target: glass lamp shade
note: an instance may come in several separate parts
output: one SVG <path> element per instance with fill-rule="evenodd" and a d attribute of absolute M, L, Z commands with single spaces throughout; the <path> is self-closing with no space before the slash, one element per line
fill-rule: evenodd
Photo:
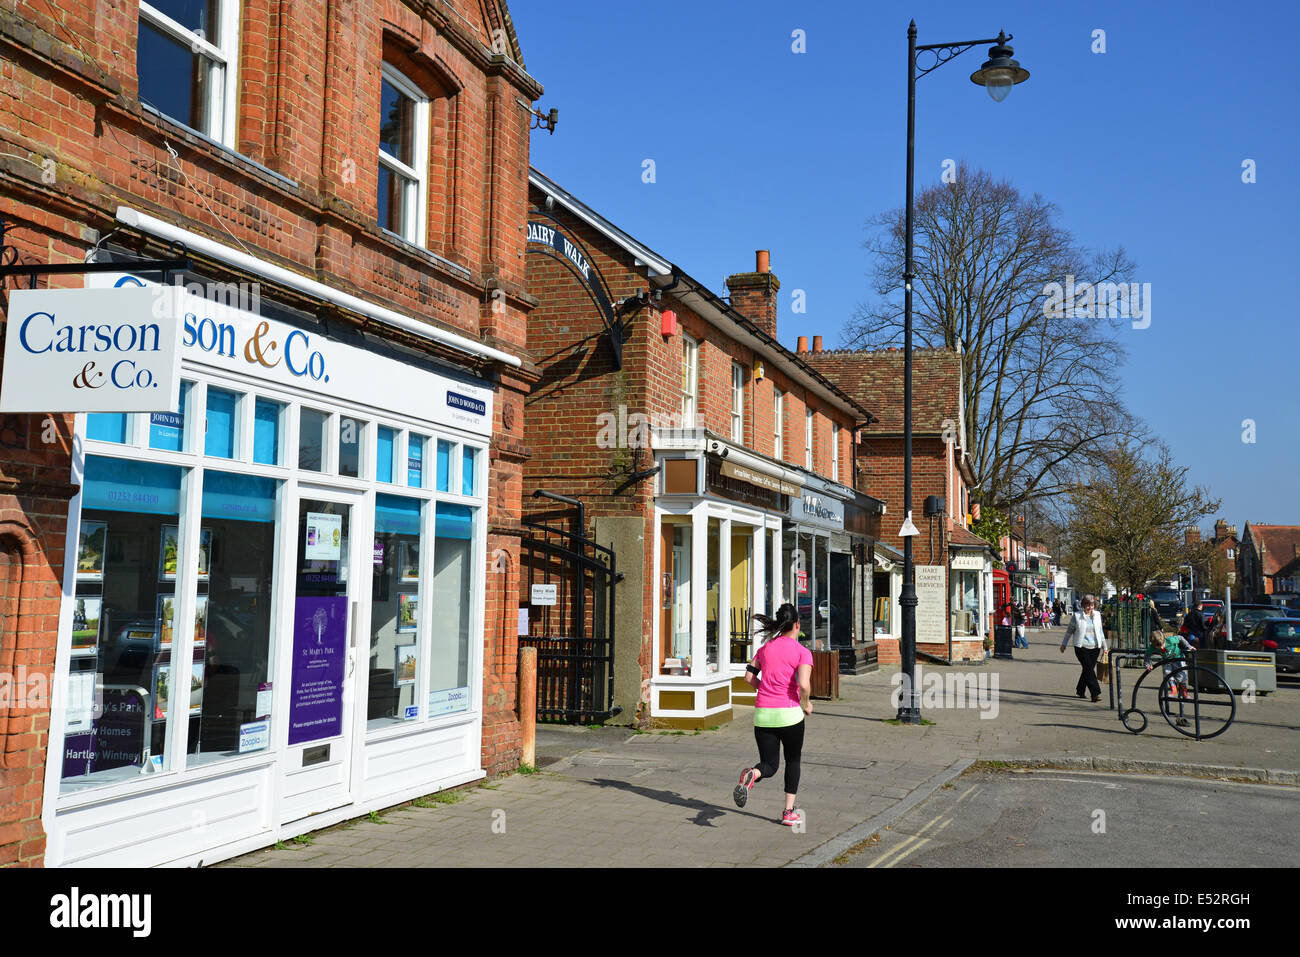
<path fill-rule="evenodd" d="M 990 97 L 996 102 L 1002 102 L 1009 94 L 1014 84 L 1009 71 L 993 70 L 988 72 L 985 81 L 985 87 Z"/>

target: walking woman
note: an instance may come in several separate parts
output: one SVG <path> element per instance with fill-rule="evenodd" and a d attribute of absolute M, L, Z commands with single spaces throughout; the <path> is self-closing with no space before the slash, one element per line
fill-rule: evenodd
<path fill-rule="evenodd" d="M 1072 614 L 1060 647 L 1061 654 L 1072 641 L 1082 670 L 1076 686 L 1076 697 L 1083 698 L 1086 690 L 1090 692 L 1092 702 L 1101 701 L 1101 691 L 1096 668 L 1098 657 L 1107 646 L 1101 614 L 1096 609 L 1095 597 L 1087 594 L 1082 600 L 1080 612 Z"/>
<path fill-rule="evenodd" d="M 812 653 L 798 641 L 799 616 L 794 605 L 787 603 L 779 607 L 774 617 L 753 616 L 765 641 L 744 673 L 746 682 L 757 689 L 754 714 L 754 732 L 759 754 L 759 764 L 743 770 L 732 795 L 738 807 L 744 807 L 750 791 L 758 781 L 775 776 L 780 762 L 780 751 L 784 749 L 786 766 L 784 775 L 785 807 L 780 823 L 791 826 L 802 824 L 802 816 L 795 808 L 800 772 L 800 761 L 805 729 L 805 716 L 812 713 L 810 680 L 812 668 Z"/>

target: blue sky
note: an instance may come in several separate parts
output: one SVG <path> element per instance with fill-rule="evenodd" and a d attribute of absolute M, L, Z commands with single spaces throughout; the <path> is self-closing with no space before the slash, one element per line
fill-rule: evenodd
<path fill-rule="evenodd" d="M 916 189 L 937 182 L 946 158 L 983 168 L 1058 205 L 1062 224 L 1090 249 L 1123 246 L 1152 290 L 1150 328 L 1123 332 L 1130 359 L 1122 374 L 1127 402 L 1168 443 L 1195 483 L 1209 486 L 1227 520 L 1300 524 L 1300 404 L 1294 386 L 1300 355 L 1300 334 L 1291 289 L 1300 263 L 1296 36 L 1300 31 L 1300 4 L 1279 0 L 1246 5 L 1208 2 L 888 3 L 711 0 L 642 2 L 512 0 L 511 9 L 530 73 L 547 87 L 539 107 L 561 111 L 557 133 L 533 132 L 532 163 L 620 226 L 721 293 L 726 274 L 753 269 L 753 250 L 767 248 L 783 288 L 778 335 L 792 349 L 798 334 L 821 334 L 834 347 L 858 304 L 871 298 L 866 221 L 905 199 L 906 25 L 916 18 L 920 44 L 988 37 L 1005 28 L 1030 79 L 998 105 L 969 80 L 988 48 L 974 48 L 917 83 Z M 807 314 L 790 315 L 790 291 L 806 290 Z M 1245 159 L 1256 161 L 1256 183 L 1241 182 Z M 804 30 L 806 53 L 793 53 L 793 31 Z M 1105 53 L 1091 52 L 1098 29 L 1105 31 Z M 646 159 L 655 163 L 655 183 L 642 182 Z M 1254 443 L 1243 442 L 1246 419 L 1254 421 Z"/>

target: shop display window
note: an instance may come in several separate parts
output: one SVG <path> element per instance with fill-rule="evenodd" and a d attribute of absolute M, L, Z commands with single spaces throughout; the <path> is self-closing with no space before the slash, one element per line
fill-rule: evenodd
<path fill-rule="evenodd" d="M 198 584 L 194 616 L 191 671 L 187 674 L 165 662 L 166 676 L 158 682 L 160 689 L 172 689 L 190 716 L 187 763 L 193 765 L 219 758 L 265 750 L 270 747 L 271 729 L 272 676 L 275 646 L 272 607 L 275 548 L 277 482 L 271 479 L 206 470 L 203 477 L 201 530 L 196 570 Z M 189 698 L 182 692 L 189 680 Z"/>
<path fill-rule="evenodd" d="M 421 501 L 379 493 L 376 497 L 374 528 L 371 628 L 369 651 L 368 727 L 373 728 L 418 717 L 417 682 L 421 648 L 428 640 L 419 630 L 421 600 L 423 592 Z"/>
<path fill-rule="evenodd" d="M 719 668 L 720 630 L 726 626 L 720 622 L 720 552 L 721 538 L 720 519 L 710 517 L 707 524 L 706 547 L 706 657 L 707 668 L 711 672 L 716 672 Z"/>
<path fill-rule="evenodd" d="M 184 448 L 186 424 L 189 418 L 189 410 L 193 383 L 182 380 L 179 392 L 178 412 L 157 412 L 149 414 L 149 446 L 154 449 L 166 451 L 182 451 Z"/>
<path fill-rule="evenodd" d="M 304 408 L 300 410 L 298 446 L 298 468 L 318 472 L 323 471 L 326 442 L 326 431 L 329 415 L 324 412 Z"/>
<path fill-rule="evenodd" d="M 125 413 L 90 413 L 87 418 L 87 439 L 124 444 L 128 441 L 128 432 L 129 416 Z"/>
<path fill-rule="evenodd" d="M 360 466 L 364 423 L 360 420 L 345 416 L 339 416 L 339 438 L 338 471 L 339 475 L 358 479 L 361 475 Z"/>
<path fill-rule="evenodd" d="M 204 446 L 206 455 L 221 458 L 234 458 L 238 447 L 238 416 L 239 398 L 237 394 L 226 390 L 208 387 L 205 414 L 206 429 Z"/>
<path fill-rule="evenodd" d="M 183 704 L 169 708 L 169 698 L 157 698 L 157 670 L 169 661 L 175 638 L 174 613 L 178 568 L 181 489 L 185 471 L 179 467 L 87 456 L 84 469 L 72 615 L 71 655 L 64 723 L 64 752 L 61 770 L 61 791 L 125 780 L 160 767 Z"/>
<path fill-rule="evenodd" d="M 447 492 L 451 491 L 452 458 L 453 446 L 451 442 L 439 439 L 437 443 L 436 484 L 436 491 Z"/>
<path fill-rule="evenodd" d="M 477 509 L 468 506 L 438 503 L 435 515 L 434 572 L 431 598 L 432 628 L 430 639 L 430 676 L 428 709 L 430 716 L 464 710 L 470 707 L 469 671 L 472 612 L 475 606 L 474 577 L 476 542 L 475 520 Z"/>
<path fill-rule="evenodd" d="M 280 465 L 281 425 L 285 407 L 282 403 L 260 398 L 255 402 L 254 421 L 253 461 L 259 464 Z"/>
<path fill-rule="evenodd" d="M 468 446 L 462 446 L 462 473 L 461 494 L 471 496 L 475 493 L 475 481 L 477 457 L 478 450 Z"/>
<path fill-rule="evenodd" d="M 414 488 L 424 488 L 424 463 L 426 441 L 425 436 L 409 433 L 407 443 L 407 486 Z"/>
<path fill-rule="evenodd" d="M 382 427 L 377 430 L 376 453 L 376 481 L 390 484 L 394 483 L 394 456 L 396 441 L 396 431 L 390 428 Z"/>

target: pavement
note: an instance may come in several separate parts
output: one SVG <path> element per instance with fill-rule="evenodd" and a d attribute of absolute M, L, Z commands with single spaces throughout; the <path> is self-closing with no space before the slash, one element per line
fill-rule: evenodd
<path fill-rule="evenodd" d="M 259 851 L 219 864 L 223 867 L 496 867 L 510 866 L 647 867 L 825 866 L 901 819 L 978 762 L 973 774 L 1007 765 L 1049 765 L 1082 771 L 1145 772 L 1300 785 L 1300 685 L 1280 686 L 1276 693 L 1239 702 L 1235 723 L 1217 739 L 1197 741 L 1177 733 L 1157 713 L 1154 690 L 1144 691 L 1138 703 L 1151 719 L 1142 735 L 1126 731 L 1105 693 L 1097 705 L 1073 695 L 1079 666 L 1072 653 L 1058 653 L 1063 628 L 1029 632 L 1030 650 L 1017 649 L 1013 660 L 993 659 L 980 666 L 948 667 L 920 662 L 917 675 L 925 726 L 895 726 L 894 669 L 840 678 L 841 699 L 815 702 L 805 739 L 799 800 L 806 826 L 792 829 L 777 823 L 784 800 L 779 780 L 759 782 L 744 809 L 736 809 L 730 794 L 741 770 L 756 759 L 749 709 L 737 707 L 734 722 L 702 732 L 637 732 L 620 728 L 538 727 L 537 774 L 517 774 L 438 795 L 306 836 L 283 847 Z M 944 694 L 933 681 L 961 674 L 983 694 Z M 1129 690 L 1141 670 L 1125 670 L 1124 687 Z"/>

